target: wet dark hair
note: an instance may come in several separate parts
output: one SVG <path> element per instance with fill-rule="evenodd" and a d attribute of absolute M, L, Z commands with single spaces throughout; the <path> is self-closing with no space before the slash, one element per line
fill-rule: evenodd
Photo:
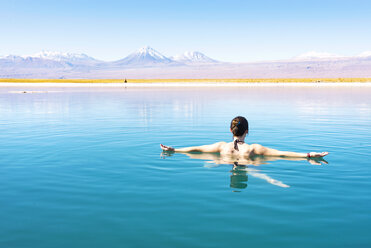
<path fill-rule="evenodd" d="M 241 116 L 237 116 L 231 121 L 230 128 L 234 136 L 242 136 L 247 130 L 248 132 L 248 123 L 247 119 Z"/>

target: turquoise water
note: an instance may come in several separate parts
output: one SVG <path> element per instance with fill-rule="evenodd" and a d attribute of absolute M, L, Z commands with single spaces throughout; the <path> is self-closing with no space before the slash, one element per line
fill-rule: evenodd
<path fill-rule="evenodd" d="M 230 88 L 47 88 L 40 89 L 29 87 L 15 88 L 1 87 L 0 95 L 0 247 L 228 247 L 232 246 L 245 247 L 370 247 L 371 207 L 371 87 L 266 87 Z M 305 160 L 250 161 L 253 165 L 234 167 L 227 163 L 215 163 L 218 157 L 192 158 L 182 153 L 162 157 L 159 144 L 178 146 L 200 145 L 221 141 L 230 141 L 229 121 L 237 115 L 247 116 L 251 125 L 247 143 L 257 143 L 277 149 L 303 152 L 316 151 L 330 151 L 324 164 L 312 164 Z M 23 90 L 47 91 L 22 94 L 16 92 Z"/>

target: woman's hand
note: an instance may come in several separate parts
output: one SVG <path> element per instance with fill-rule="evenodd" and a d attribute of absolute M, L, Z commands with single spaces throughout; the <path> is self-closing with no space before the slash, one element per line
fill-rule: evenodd
<path fill-rule="evenodd" d="M 164 151 L 168 151 L 173 152 L 175 149 L 173 147 L 162 145 L 164 144 L 160 144 L 161 149 Z"/>
<path fill-rule="evenodd" d="M 311 152 L 307 154 L 307 157 L 310 158 L 323 157 L 329 154 L 328 152 L 323 152 L 319 153 L 315 152 Z"/>

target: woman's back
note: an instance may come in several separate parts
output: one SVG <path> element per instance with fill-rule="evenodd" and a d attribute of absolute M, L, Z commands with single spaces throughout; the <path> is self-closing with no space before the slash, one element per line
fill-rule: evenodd
<path fill-rule="evenodd" d="M 228 142 L 230 143 L 225 143 L 222 147 L 221 145 L 220 154 L 225 155 L 237 155 L 243 157 L 247 157 L 251 155 L 252 155 L 252 146 L 248 144 L 244 143 L 237 143 L 237 149 L 235 149 L 235 142 Z"/>

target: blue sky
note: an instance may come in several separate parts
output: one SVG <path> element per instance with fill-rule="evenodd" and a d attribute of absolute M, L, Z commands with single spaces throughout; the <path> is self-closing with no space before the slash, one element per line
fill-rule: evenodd
<path fill-rule="evenodd" d="M 96 58 L 104 60 L 114 60 L 122 58 L 142 46 L 149 45 L 168 57 L 188 50 L 198 50 L 215 59 L 233 62 L 244 62 L 264 60 L 285 59 L 310 51 L 328 52 L 343 55 L 355 55 L 365 51 L 371 51 L 371 1 L 357 0 L 318 0 L 294 1 L 284 0 L 236 1 L 232 0 L 226 1 L 213 0 L 164 1 L 160 0 L 152 1 L 135 0 L 127 1 L 62 0 L 58 1 L 32 1 L 0 0 L 0 55 L 13 54 L 23 55 L 36 53 L 42 50 L 85 53 Z"/>

